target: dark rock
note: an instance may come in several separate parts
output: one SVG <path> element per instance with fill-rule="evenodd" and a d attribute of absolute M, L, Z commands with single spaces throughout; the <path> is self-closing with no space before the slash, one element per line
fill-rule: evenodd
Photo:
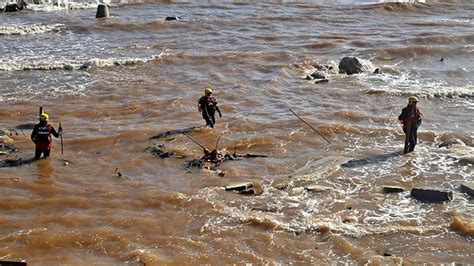
<path fill-rule="evenodd" d="M 19 2 L 21 3 L 14 3 L 5 5 L 4 9 L 3 7 L 3 12 L 15 12 L 20 11 L 27 8 L 27 3 L 23 1 Z"/>
<path fill-rule="evenodd" d="M 318 80 L 314 83 L 317 84 L 323 83 L 327 83 L 330 81 L 327 79 L 320 79 L 322 80 Z"/>
<path fill-rule="evenodd" d="M 373 73 L 376 74 L 382 74 L 382 71 L 378 68 L 376 68 Z"/>
<path fill-rule="evenodd" d="M 97 18 L 105 18 L 109 17 L 109 10 L 107 5 L 103 4 L 99 4 L 97 8 L 96 17 Z"/>
<path fill-rule="evenodd" d="M 383 189 L 383 193 L 397 193 L 404 192 L 404 188 L 400 187 L 392 186 L 384 186 Z"/>
<path fill-rule="evenodd" d="M 340 61 L 339 66 L 339 73 L 343 74 L 347 74 L 350 75 L 365 72 L 370 70 L 374 68 L 373 67 L 372 64 L 368 61 L 360 59 L 356 57 L 345 57 Z"/>
<path fill-rule="evenodd" d="M 474 198 L 474 183 L 463 183 L 465 184 L 461 184 L 460 189 L 461 192 L 464 193 L 465 193 L 471 197 Z"/>
<path fill-rule="evenodd" d="M 179 20 L 183 20 L 182 19 L 181 17 L 173 16 L 168 16 L 164 19 L 167 21 Z"/>
<path fill-rule="evenodd" d="M 442 58 L 441 57 L 440 62 L 443 62 L 444 60 L 444 58 Z"/>
<path fill-rule="evenodd" d="M 309 80 L 314 80 L 314 77 L 310 74 L 306 76 L 306 79 Z"/>
<path fill-rule="evenodd" d="M 383 256 L 388 257 L 388 256 L 392 256 L 392 254 L 385 252 L 383 255 Z"/>
<path fill-rule="evenodd" d="M 460 158 L 459 159 L 459 164 L 464 165 L 474 165 L 474 156 L 468 156 Z"/>
<path fill-rule="evenodd" d="M 87 71 L 91 69 L 93 65 L 92 64 L 91 62 L 86 62 L 80 66 L 79 69 L 82 70 Z"/>
<path fill-rule="evenodd" d="M 23 260 L 15 260 L 17 261 L 9 260 L 0 260 L 0 266 L 27 266 L 27 262 Z"/>
<path fill-rule="evenodd" d="M 438 203 L 442 202 L 451 201 L 453 198 L 453 192 L 451 191 L 445 192 L 447 191 L 442 191 L 431 189 L 427 189 L 413 188 L 411 191 L 410 196 L 422 202 L 429 203 Z"/>

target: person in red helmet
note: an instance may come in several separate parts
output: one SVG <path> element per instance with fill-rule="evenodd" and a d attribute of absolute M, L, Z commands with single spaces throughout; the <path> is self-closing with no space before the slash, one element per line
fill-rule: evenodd
<path fill-rule="evenodd" d="M 404 153 L 413 152 L 417 142 L 417 131 L 422 122 L 422 115 L 417 107 L 418 98 L 415 96 L 410 96 L 408 100 L 408 104 L 402 111 L 402 112 L 398 118 L 402 124 L 403 130 L 406 135 Z"/>
<path fill-rule="evenodd" d="M 59 126 L 58 133 L 51 124 L 48 123 L 50 117 L 45 113 L 41 113 L 40 118 L 40 123 L 36 124 L 32 132 L 31 137 L 32 141 L 36 144 L 35 151 L 35 159 L 40 159 L 42 153 L 45 158 L 49 157 L 52 145 L 52 141 L 51 134 L 58 138 L 62 132 L 62 127 Z"/>
<path fill-rule="evenodd" d="M 218 112 L 220 117 L 222 117 L 221 111 L 220 111 L 215 98 L 211 96 L 212 92 L 212 88 L 206 88 L 205 91 L 205 95 L 200 98 L 198 102 L 198 111 L 202 113 L 202 116 L 206 122 L 206 125 L 211 127 L 212 128 L 214 127 L 215 123 L 215 114 L 216 110 Z"/>

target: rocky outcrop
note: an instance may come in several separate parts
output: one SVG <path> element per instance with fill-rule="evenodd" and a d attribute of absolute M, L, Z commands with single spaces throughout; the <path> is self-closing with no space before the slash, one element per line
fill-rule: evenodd
<path fill-rule="evenodd" d="M 366 72 L 373 72 L 374 68 L 371 62 L 367 60 L 360 59 L 356 57 L 344 57 L 340 62 L 338 67 L 340 72 L 338 73 L 351 75 Z"/>

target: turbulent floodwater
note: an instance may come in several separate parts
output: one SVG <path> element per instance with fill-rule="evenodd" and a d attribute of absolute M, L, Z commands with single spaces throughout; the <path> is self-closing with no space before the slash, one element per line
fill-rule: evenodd
<path fill-rule="evenodd" d="M 229 264 L 242 263 L 269 264 L 401 263 L 474 263 L 473 200 L 458 191 L 459 184 L 473 180 L 474 122 L 474 4 L 470 1 L 425 1 L 419 3 L 377 3 L 373 1 L 333 1 L 286 3 L 147 1 L 111 2 L 109 19 L 95 19 L 96 4 L 68 2 L 69 9 L 50 5 L 30 5 L 30 10 L 14 13 L 0 13 L 0 128 L 13 129 L 20 124 L 37 122 L 38 107 L 43 105 L 55 127 L 61 122 L 64 129 L 64 156 L 61 152 L 59 139 L 55 139 L 52 158 L 15 167 L 0 168 L 0 258 L 25 259 L 33 265 L 145 264 Z M 269 155 L 265 158 L 251 158 L 223 163 L 224 178 L 211 171 L 184 168 L 184 162 L 202 156 L 202 150 L 183 135 L 153 140 L 149 139 L 162 131 L 204 125 L 196 104 L 206 86 L 211 86 L 223 113 L 215 128 L 199 128 L 188 134 L 209 148 L 223 134 L 218 147 L 231 152 Z M 383 74 L 332 75 L 327 83 L 317 84 L 304 78 L 319 64 L 337 63 L 346 55 L 370 60 Z M 402 155 L 404 136 L 397 119 L 409 96 L 417 94 L 424 121 L 419 131 L 419 144 L 413 154 Z M 428 187 L 454 191 L 454 200 L 443 204 L 423 204 L 409 197 L 409 188 Z M 30 130 L 18 130 L 10 135 L 19 152 L 0 156 L 1 160 L 33 157 L 34 145 L 29 138 Z M 234 181 L 260 181 L 265 190 L 261 196 L 247 196 L 225 191 L 223 186 Z M 161 144 L 185 158 L 162 159 L 150 153 L 149 147 Z M 287 111 L 290 106 L 331 140 L 331 146 Z M 398 194 L 382 194 L 382 185 L 398 185 L 408 190 Z M 333 187 L 332 191 L 310 192 L 303 187 L 314 184 Z M 439 148 L 440 143 L 457 138 L 460 144 Z M 164 21 L 165 16 L 180 16 L 182 21 Z M 288 182 L 288 190 L 275 189 L 280 182 Z"/>

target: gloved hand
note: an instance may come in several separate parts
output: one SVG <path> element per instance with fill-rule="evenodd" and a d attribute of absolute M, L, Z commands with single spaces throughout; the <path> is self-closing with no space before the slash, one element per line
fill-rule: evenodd
<path fill-rule="evenodd" d="M 58 132 L 59 134 L 62 133 L 63 129 L 61 126 L 58 128 Z"/>

